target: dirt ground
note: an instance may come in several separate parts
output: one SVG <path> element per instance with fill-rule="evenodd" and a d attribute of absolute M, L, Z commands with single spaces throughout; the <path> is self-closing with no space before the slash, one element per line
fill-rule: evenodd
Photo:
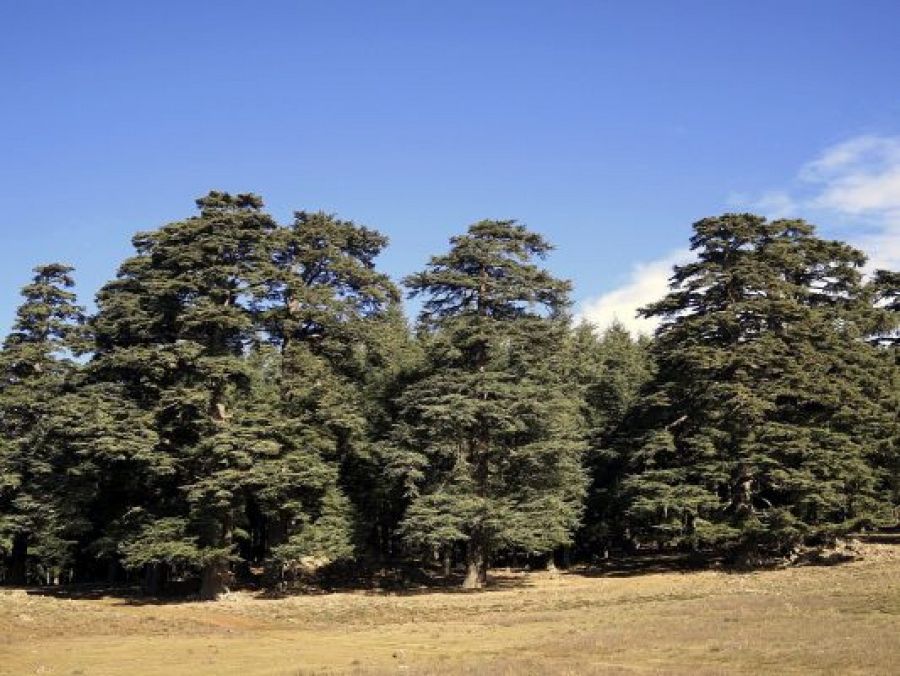
<path fill-rule="evenodd" d="M 107 597 L 76 599 L 16 590 L 0 590 L 0 674 L 160 675 L 273 675 L 365 673 L 443 674 L 778 673 L 900 674 L 900 545 L 869 545 L 864 560 L 833 566 L 801 567 L 741 574 L 716 571 L 689 572 L 607 571 L 603 573 L 494 573 L 495 586 L 482 592 L 416 591 L 405 593 L 347 592 L 268 599 L 245 593 L 232 594 L 218 602 L 149 602 L 145 599 Z"/>

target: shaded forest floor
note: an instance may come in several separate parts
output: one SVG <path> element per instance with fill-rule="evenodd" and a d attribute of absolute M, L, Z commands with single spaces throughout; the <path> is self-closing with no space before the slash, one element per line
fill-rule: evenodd
<path fill-rule="evenodd" d="M 25 590 L 0 590 L 0 674 L 255 675 L 290 675 L 320 673 L 491 674 L 697 673 L 822 673 L 895 674 L 900 662 L 900 544 L 868 544 L 862 560 L 831 566 L 809 566 L 745 573 L 643 570 L 548 573 L 492 572 L 496 584 L 484 592 L 425 591 L 396 594 L 381 592 L 346 592 L 268 599 L 248 593 L 235 593 L 215 603 L 169 602 L 114 596 L 79 599 Z"/>

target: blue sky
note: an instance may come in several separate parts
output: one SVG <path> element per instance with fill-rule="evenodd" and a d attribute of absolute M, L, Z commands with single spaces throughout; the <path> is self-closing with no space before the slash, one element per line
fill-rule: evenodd
<path fill-rule="evenodd" d="M 429 254 L 443 251 L 448 237 L 480 218 L 519 218 L 558 245 L 549 266 L 575 282 L 575 299 L 599 320 L 655 293 L 697 218 L 737 207 L 810 216 L 835 234 L 886 251 L 897 246 L 900 178 L 900 4 L 894 0 L 843 1 L 491 2 L 136 2 L 0 0 L 0 197 L 0 231 L 0 329 L 5 333 L 32 266 L 55 259 L 74 264 L 85 303 L 130 251 L 131 234 L 193 213 L 193 199 L 211 189 L 260 192 L 273 214 L 286 221 L 294 209 L 324 209 L 382 230 L 393 241 L 381 265 L 396 278 L 420 268 Z"/>

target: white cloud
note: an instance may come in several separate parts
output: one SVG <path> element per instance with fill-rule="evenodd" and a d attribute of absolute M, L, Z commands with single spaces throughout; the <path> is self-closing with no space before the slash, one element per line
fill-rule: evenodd
<path fill-rule="evenodd" d="M 865 135 L 853 138 L 828 148 L 800 168 L 791 189 L 770 191 L 756 198 L 732 193 L 730 202 L 738 207 L 757 211 L 771 218 L 800 216 L 820 225 L 823 235 L 845 240 L 863 250 L 869 257 L 868 270 L 880 268 L 900 269 L 900 136 Z"/>
<path fill-rule="evenodd" d="M 746 209 L 760 213 L 770 218 L 802 217 L 822 226 L 822 235 L 846 240 L 868 253 L 870 270 L 881 268 L 900 270 L 900 136 L 881 136 L 867 135 L 854 138 L 825 149 L 820 155 L 799 168 L 796 179 L 790 188 L 768 191 L 756 197 L 732 192 L 727 201 L 737 209 Z M 635 265 L 627 282 L 620 287 L 581 303 L 576 314 L 576 320 L 587 320 L 602 330 L 617 320 L 634 333 L 651 333 L 659 322 L 636 317 L 636 309 L 660 298 L 666 293 L 673 265 L 690 259 L 688 251 L 676 251 L 660 259 Z"/>
<path fill-rule="evenodd" d="M 825 150 L 820 156 L 801 169 L 800 179 L 812 193 L 807 200 L 808 208 L 821 212 L 824 217 L 833 216 L 839 219 L 852 221 L 854 225 L 842 233 L 851 242 L 865 251 L 870 257 L 869 269 L 883 268 L 900 269 L 900 136 L 874 136 L 868 135 L 851 139 Z"/>
<path fill-rule="evenodd" d="M 753 211 L 760 213 L 770 219 L 788 218 L 796 215 L 798 207 L 796 200 L 786 191 L 768 191 L 752 202 Z"/>
<path fill-rule="evenodd" d="M 827 150 L 818 158 L 805 166 L 799 176 L 808 183 L 819 186 L 821 191 L 813 200 L 812 204 L 821 208 L 831 209 L 850 214 L 859 214 L 900 211 L 900 137 L 883 137 L 865 136 L 842 143 Z"/>
<path fill-rule="evenodd" d="M 668 292 L 668 281 L 674 265 L 685 262 L 690 259 L 690 253 L 686 250 L 678 250 L 661 259 L 634 265 L 627 283 L 617 289 L 585 301 L 579 305 L 575 320 L 591 322 L 599 329 L 604 329 L 617 321 L 635 335 L 642 333 L 651 334 L 658 324 L 657 320 L 637 317 L 637 310 L 641 307 L 662 298 Z"/>
<path fill-rule="evenodd" d="M 853 138 L 830 147 L 825 150 L 815 159 L 807 163 L 800 171 L 800 179 L 815 182 L 843 175 L 850 171 L 857 173 L 880 167 L 895 167 L 900 160 L 900 137 L 866 135 Z"/>

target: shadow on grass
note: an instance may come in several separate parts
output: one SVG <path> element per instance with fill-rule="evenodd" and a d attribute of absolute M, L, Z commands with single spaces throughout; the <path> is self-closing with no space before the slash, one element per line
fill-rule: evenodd
<path fill-rule="evenodd" d="M 535 584 L 531 573 L 543 572 L 521 568 L 500 568 L 492 570 L 487 586 L 477 590 L 462 589 L 462 572 L 445 576 L 411 563 L 400 562 L 382 567 L 357 568 L 337 565 L 325 569 L 316 575 L 280 588 L 265 587 L 260 579 L 244 581 L 234 587 L 232 591 L 247 593 L 260 600 L 276 600 L 300 596 L 326 595 L 336 593 L 356 593 L 393 596 L 415 596 L 452 593 L 457 594 L 486 593 L 525 588 Z M 620 554 L 590 565 L 579 565 L 560 571 L 560 574 L 594 578 L 625 578 L 664 573 L 689 573 L 712 569 L 723 572 L 737 574 L 796 566 L 838 566 L 857 559 L 852 553 L 830 550 L 819 552 L 812 550 L 790 563 L 783 559 L 744 565 L 726 563 L 719 553 L 644 552 L 628 555 Z M 170 582 L 162 593 L 153 595 L 144 593 L 139 585 L 115 585 L 91 583 L 23 588 L 27 594 L 70 600 L 87 600 L 116 599 L 121 605 L 167 605 L 199 602 L 198 582 L 194 580 Z M 900 529 L 891 529 L 876 533 L 852 534 L 853 540 L 874 544 L 900 544 Z"/>
<path fill-rule="evenodd" d="M 139 586 L 114 585 L 95 583 L 84 583 L 55 586 L 43 586 L 23 588 L 27 595 L 77 601 L 96 601 L 106 599 L 115 599 L 122 605 L 165 605 L 195 602 L 199 600 L 198 594 L 185 594 L 174 591 L 167 593 L 152 595 L 144 593 Z"/>
<path fill-rule="evenodd" d="M 276 600 L 293 596 L 338 593 L 356 593 L 406 597 L 433 594 L 456 594 L 485 593 L 526 587 L 530 583 L 522 571 L 511 571 L 507 569 L 492 570 L 487 585 L 479 589 L 462 589 L 463 576 L 459 571 L 447 576 L 410 565 L 372 571 L 367 574 L 344 574 L 340 571 L 327 571 L 308 584 L 300 583 L 281 589 L 262 589 L 256 598 Z"/>
<path fill-rule="evenodd" d="M 688 573 L 717 568 L 722 565 L 721 556 L 709 553 L 648 552 L 629 555 L 615 556 L 597 563 L 571 569 L 568 573 L 588 577 L 624 578 L 666 573 Z"/>
<path fill-rule="evenodd" d="M 854 533 L 849 536 L 851 538 L 867 544 L 900 544 L 900 526 L 897 527 L 887 528 L 877 532 Z"/>
<path fill-rule="evenodd" d="M 461 587 L 463 577 L 460 573 L 445 577 L 425 571 L 406 567 L 380 570 L 368 575 L 346 576 L 329 572 L 292 583 L 282 588 L 266 587 L 258 581 L 243 581 L 233 586 L 230 591 L 250 594 L 254 599 L 275 600 L 301 596 L 317 596 L 343 592 L 395 596 L 412 596 L 442 593 L 484 593 L 528 586 L 527 576 L 510 572 L 496 571 L 491 575 L 487 586 L 477 590 L 466 590 Z M 195 603 L 200 601 L 197 580 L 169 582 L 160 594 L 148 594 L 138 585 L 87 583 L 17 588 L 29 595 L 76 601 L 95 601 L 114 598 L 117 605 L 141 606 Z"/>
<path fill-rule="evenodd" d="M 522 568 L 499 568 L 491 570 L 487 586 L 474 590 L 462 588 L 463 573 L 457 571 L 446 577 L 431 571 L 402 566 L 372 571 L 368 574 L 347 575 L 334 570 L 278 588 L 246 581 L 233 587 L 231 591 L 249 594 L 259 600 L 278 600 L 301 596 L 317 596 L 338 593 L 355 593 L 364 595 L 409 597 L 439 594 L 487 594 L 533 586 L 539 577 L 547 575 L 547 571 Z M 26 594 L 74 601 L 114 599 L 118 605 L 143 606 L 195 603 L 200 600 L 196 590 L 187 591 L 181 582 L 169 586 L 161 594 L 147 594 L 137 585 L 79 584 L 25 588 Z M 580 565 L 558 571 L 558 575 L 569 576 L 621 578 L 672 572 L 686 573 L 706 569 L 716 564 L 716 560 L 680 554 L 648 554 L 609 559 L 591 566 Z"/>

